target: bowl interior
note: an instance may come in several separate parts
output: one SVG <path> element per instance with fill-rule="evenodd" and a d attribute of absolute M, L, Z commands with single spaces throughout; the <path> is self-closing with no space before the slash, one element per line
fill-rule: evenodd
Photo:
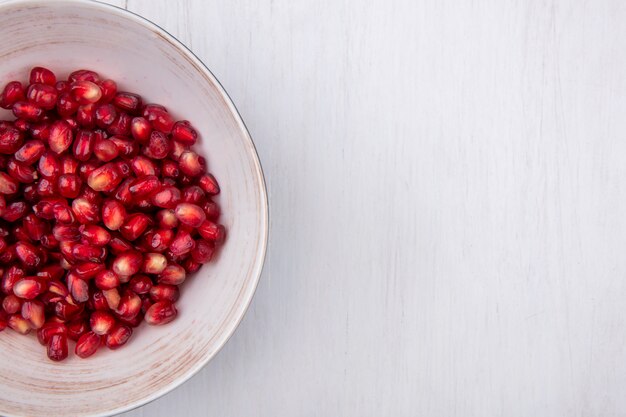
<path fill-rule="evenodd" d="M 162 30 L 125 11 L 96 3 L 78 1 L 36 2 L 8 2 L 0 7 L 0 83 L 16 79 L 26 81 L 30 67 L 41 65 L 51 68 L 61 77 L 78 68 L 89 68 L 117 81 L 120 89 L 139 93 L 148 101 L 163 104 L 177 117 L 190 120 L 201 134 L 200 151 L 206 156 L 210 170 L 219 180 L 223 192 L 218 199 L 223 211 L 222 221 L 228 229 L 228 239 L 215 262 L 204 267 L 184 284 L 179 305 L 179 317 L 169 325 L 155 328 L 142 325 L 123 349 L 113 352 L 103 349 L 90 359 L 81 360 L 73 356 L 59 364 L 49 361 L 34 335 L 24 337 L 7 330 L 0 334 L 0 415 L 39 415 L 72 416 L 116 413 L 139 405 L 157 397 L 184 381 L 208 361 L 225 342 L 241 319 L 254 292 L 263 262 L 267 233 L 267 210 L 264 183 L 255 150 L 241 119 L 220 86 L 196 58 Z M 2 112 L 0 120 L 9 114 Z"/>

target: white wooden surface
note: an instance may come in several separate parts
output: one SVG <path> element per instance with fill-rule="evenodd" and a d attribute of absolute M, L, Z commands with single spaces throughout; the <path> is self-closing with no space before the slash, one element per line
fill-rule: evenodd
<path fill-rule="evenodd" d="M 626 416 L 626 4 L 620 1 L 604 1 L 301 0 L 130 0 L 113 2 L 156 22 L 189 46 L 216 74 L 236 102 L 258 146 L 270 193 L 272 222 L 271 243 L 264 275 L 250 311 L 228 345 L 200 374 L 167 396 L 125 416 L 424 416 L 428 417 L 473 416 Z"/>

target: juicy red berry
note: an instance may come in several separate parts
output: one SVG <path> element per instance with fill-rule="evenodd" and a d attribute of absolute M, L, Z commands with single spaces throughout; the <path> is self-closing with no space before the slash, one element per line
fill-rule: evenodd
<path fill-rule="evenodd" d="M 101 340 L 101 336 L 91 331 L 81 335 L 76 344 L 75 351 L 76 355 L 82 358 L 86 358 L 93 355 L 97 351 L 100 346 Z"/>
<path fill-rule="evenodd" d="M 148 324 L 153 325 L 161 325 L 166 324 L 172 321 L 176 318 L 177 314 L 177 310 L 174 305 L 171 301 L 164 300 L 162 301 L 158 301 L 149 308 L 145 315 L 145 320 Z"/>
<path fill-rule="evenodd" d="M 68 357 L 68 349 L 67 336 L 61 333 L 52 335 L 48 343 L 48 347 L 47 354 L 50 359 L 54 361 L 61 361 Z"/>

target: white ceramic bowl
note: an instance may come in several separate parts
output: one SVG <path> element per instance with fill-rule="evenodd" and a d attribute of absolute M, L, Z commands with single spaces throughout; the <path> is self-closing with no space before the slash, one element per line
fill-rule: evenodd
<path fill-rule="evenodd" d="M 115 7 L 88 1 L 68 1 L 11 1 L 0 4 L 0 78 L 2 84 L 14 79 L 25 80 L 31 66 L 44 65 L 63 77 L 77 68 L 89 68 L 117 81 L 121 89 L 140 93 L 149 101 L 164 104 L 178 117 L 189 119 L 201 133 L 200 147 L 223 190 L 219 199 L 228 233 L 227 241 L 216 262 L 206 266 L 183 286 L 178 318 L 168 325 L 158 327 L 140 326 L 125 348 L 113 352 L 103 349 L 87 361 L 72 356 L 60 364 L 49 361 L 34 335 L 25 337 L 8 330 L 0 333 L 0 415 L 55 416 L 108 415 L 125 411 L 155 399 L 184 382 L 208 362 L 225 343 L 242 318 L 251 300 L 260 275 L 265 254 L 268 230 L 268 212 L 266 192 L 260 164 L 251 139 L 236 109 L 216 79 L 194 55 L 165 31 L 140 17 Z M 0 119 L 8 115 L 3 110 Z"/>

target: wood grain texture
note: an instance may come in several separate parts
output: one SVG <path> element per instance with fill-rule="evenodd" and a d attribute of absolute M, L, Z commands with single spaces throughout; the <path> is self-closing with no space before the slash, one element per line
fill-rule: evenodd
<path fill-rule="evenodd" d="M 205 369 L 173 393 L 125 416 L 465 416 L 626 416 L 626 320 L 623 307 L 626 300 L 626 109 L 626 5 L 619 1 L 485 1 L 373 0 L 369 2 L 318 0 L 220 0 L 206 1 L 128 0 L 127 8 L 156 22 L 189 46 L 215 73 L 237 104 L 258 147 L 268 183 L 272 222 L 271 241 L 264 275 L 251 309 L 233 338 Z"/>

